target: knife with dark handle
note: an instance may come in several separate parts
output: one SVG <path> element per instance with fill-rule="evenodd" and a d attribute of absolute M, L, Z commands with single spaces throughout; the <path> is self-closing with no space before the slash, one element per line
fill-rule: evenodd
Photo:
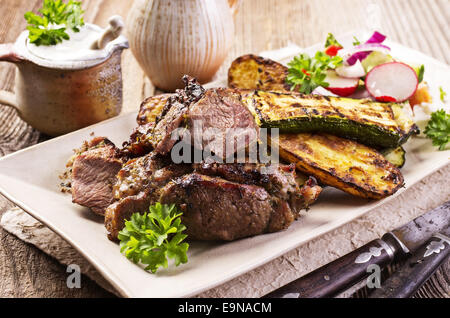
<path fill-rule="evenodd" d="M 435 233 L 437 233 L 448 227 L 450 222 L 450 200 L 441 206 L 417 218 L 403 226 L 390 232 L 385 234 L 381 239 L 377 239 L 342 257 L 264 296 L 266 298 L 312 298 L 331 297 L 361 281 L 371 273 L 368 269 L 370 265 L 377 264 L 381 269 L 393 261 L 409 255 L 415 251 Z"/>
<path fill-rule="evenodd" d="M 374 291 L 369 298 L 409 298 L 421 287 L 450 255 L 450 229 L 444 232 L 436 234 L 431 238 L 408 259 L 406 263 L 384 282 L 382 287 Z"/>

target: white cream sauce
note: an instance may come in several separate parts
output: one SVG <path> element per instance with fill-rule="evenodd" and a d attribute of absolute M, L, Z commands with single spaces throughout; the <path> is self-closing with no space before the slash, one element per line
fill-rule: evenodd
<path fill-rule="evenodd" d="M 86 25 L 80 28 L 80 32 L 74 32 L 69 29 L 65 31 L 70 36 L 70 40 L 63 40 L 63 42 L 51 46 L 43 45 L 38 46 L 27 41 L 27 49 L 34 55 L 43 59 L 57 61 L 79 61 L 96 59 L 104 57 L 104 50 L 98 49 L 95 50 L 91 49 L 92 44 L 101 37 L 104 30 L 99 27 L 95 27 L 90 25 Z"/>

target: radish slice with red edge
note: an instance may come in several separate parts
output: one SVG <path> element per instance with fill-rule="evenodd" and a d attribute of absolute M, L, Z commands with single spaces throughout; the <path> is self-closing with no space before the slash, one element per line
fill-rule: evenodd
<path fill-rule="evenodd" d="M 355 64 L 348 66 L 346 65 L 342 65 L 336 68 L 336 72 L 339 76 L 349 78 L 358 78 L 362 77 L 366 75 L 364 68 L 359 60 L 357 60 Z"/>
<path fill-rule="evenodd" d="M 347 78 L 338 76 L 334 70 L 328 70 L 327 75 L 324 81 L 329 83 L 329 87 L 324 87 L 329 91 L 339 96 L 344 97 L 348 96 L 352 94 L 356 91 L 359 82 L 359 78 Z"/>
<path fill-rule="evenodd" d="M 376 66 L 367 74 L 365 82 L 366 88 L 368 91 L 376 100 L 384 102 L 403 102 L 413 96 L 418 86 L 418 80 L 416 72 L 407 64 L 399 62 L 391 62 Z"/>

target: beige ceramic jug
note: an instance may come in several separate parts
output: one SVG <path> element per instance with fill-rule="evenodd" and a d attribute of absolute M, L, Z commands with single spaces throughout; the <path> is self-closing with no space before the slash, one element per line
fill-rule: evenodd
<path fill-rule="evenodd" d="M 181 78 L 185 73 L 195 77 L 202 83 L 210 81 L 225 59 L 234 39 L 234 24 L 233 17 L 239 4 L 240 0 L 135 0 L 128 17 L 128 37 L 132 51 L 146 74 L 157 88 L 169 91 L 182 87 Z"/>
<path fill-rule="evenodd" d="M 116 15 L 110 18 L 110 27 L 105 30 L 96 25 L 87 23 L 86 28 L 98 31 L 100 38 L 94 43 L 98 50 L 96 57 L 87 59 L 60 61 L 38 56 L 29 50 L 28 31 L 23 31 L 14 43 L 0 44 L 0 61 L 15 63 L 17 67 L 15 81 L 15 93 L 0 90 L 0 103 L 14 107 L 18 110 L 18 114 L 22 119 L 41 132 L 51 136 L 58 136 L 116 116 L 120 113 L 122 106 L 122 85 L 121 54 L 124 49 L 128 48 L 128 40 L 119 34 L 122 28 L 115 28 L 123 23 L 122 19 Z"/>

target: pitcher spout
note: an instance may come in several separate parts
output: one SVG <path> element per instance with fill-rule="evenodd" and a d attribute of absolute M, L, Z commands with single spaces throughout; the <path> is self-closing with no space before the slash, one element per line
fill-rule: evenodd
<path fill-rule="evenodd" d="M 3 44 L 0 44 L 0 61 L 2 61 L 14 63 L 18 63 L 24 61 L 25 59 L 17 52 L 13 43 L 7 43 Z"/>

